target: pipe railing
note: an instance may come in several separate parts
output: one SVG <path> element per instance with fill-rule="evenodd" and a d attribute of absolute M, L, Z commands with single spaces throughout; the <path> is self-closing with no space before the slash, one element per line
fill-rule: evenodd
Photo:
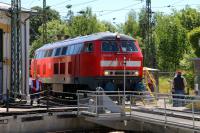
<path fill-rule="evenodd" d="M 99 100 L 105 96 L 106 96 L 113 100 L 113 103 L 117 103 L 115 104 L 120 107 L 122 112 L 118 113 L 120 114 L 124 113 L 127 116 L 136 116 L 135 112 L 139 111 L 146 109 L 146 112 L 147 110 L 149 114 L 158 114 L 161 116 L 158 118 L 152 118 L 155 119 L 164 121 L 165 124 L 172 123 L 186 125 L 190 125 L 194 129 L 200 128 L 200 123 L 197 122 L 200 121 L 200 108 L 199 109 L 194 106 L 198 104 L 200 106 L 200 96 L 185 95 L 177 94 L 154 93 L 152 94 L 157 95 L 157 103 L 156 105 L 152 102 L 154 98 L 151 95 L 150 97 L 148 92 L 144 92 L 130 91 L 132 92 L 127 91 L 126 94 L 126 98 L 125 107 L 126 108 L 122 109 L 123 102 L 122 104 L 122 100 L 124 96 L 123 91 L 122 92 L 118 92 L 92 91 L 78 91 L 77 93 L 78 101 L 77 99 L 78 110 L 77 108 L 79 116 L 81 113 L 80 107 L 87 107 L 83 109 L 82 110 L 82 111 L 94 114 L 97 116 L 108 114 L 112 115 L 112 111 L 111 113 L 108 108 L 108 104 L 106 108 L 103 104 L 99 104 Z M 184 123 L 184 121 L 174 121 L 173 117 L 174 118 L 180 118 L 188 120 L 191 120 L 191 123 Z M 88 100 L 82 100 L 82 98 L 84 99 L 83 94 L 87 92 Z M 145 117 L 147 116 L 143 116 L 141 117 Z M 109 106 L 112 107 L 113 105 Z M 135 100 L 134 102 L 132 101 Z M 174 107 L 177 106 L 179 107 Z"/>

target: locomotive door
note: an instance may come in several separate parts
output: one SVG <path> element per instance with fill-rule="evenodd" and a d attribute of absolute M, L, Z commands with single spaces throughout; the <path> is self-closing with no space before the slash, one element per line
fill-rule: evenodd
<path fill-rule="evenodd" d="M 3 31 L 4 30 L 0 29 L 0 93 L 2 93 L 3 89 Z"/>

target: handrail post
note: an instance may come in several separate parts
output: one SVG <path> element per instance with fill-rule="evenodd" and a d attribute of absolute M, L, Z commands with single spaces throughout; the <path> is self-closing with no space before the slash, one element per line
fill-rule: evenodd
<path fill-rule="evenodd" d="M 132 105 L 131 103 L 132 99 L 132 95 L 128 95 L 130 96 L 129 100 L 130 98 L 130 115 L 131 117 L 132 107 L 131 109 Z"/>
<path fill-rule="evenodd" d="M 49 85 L 47 88 L 47 111 L 49 111 Z"/>
<path fill-rule="evenodd" d="M 96 93 L 96 115 L 98 118 L 98 106 L 97 108 L 98 104 L 98 95 Z"/>
<path fill-rule="evenodd" d="M 9 91 L 7 87 L 6 92 L 6 111 L 8 114 L 9 110 Z"/>
<path fill-rule="evenodd" d="M 165 125 L 167 123 L 167 119 L 166 108 L 166 99 L 164 97 L 164 104 L 165 116 Z"/>
<path fill-rule="evenodd" d="M 192 113 L 193 125 L 193 129 L 195 129 L 195 125 L 194 112 L 194 102 L 192 100 Z"/>
<path fill-rule="evenodd" d="M 80 112 L 79 105 L 80 107 L 79 102 L 79 92 L 77 90 L 77 114 L 79 117 L 79 110 Z"/>

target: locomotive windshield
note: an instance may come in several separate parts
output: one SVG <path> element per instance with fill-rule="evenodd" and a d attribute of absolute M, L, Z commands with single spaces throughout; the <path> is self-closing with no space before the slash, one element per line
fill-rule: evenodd
<path fill-rule="evenodd" d="M 102 44 L 102 51 L 105 52 L 120 52 L 118 51 L 125 52 L 137 52 L 138 50 L 134 43 L 134 41 L 130 40 L 131 41 L 127 40 L 129 41 L 120 41 L 120 43 L 119 43 L 115 41 L 103 41 Z"/>
<path fill-rule="evenodd" d="M 120 45 L 123 53 L 124 52 L 134 52 L 138 51 L 136 46 L 135 45 L 133 41 L 121 41 L 121 45 Z"/>
<path fill-rule="evenodd" d="M 103 41 L 102 46 L 102 51 L 105 52 L 116 52 L 120 51 L 118 46 L 117 43 L 118 42 L 112 41 Z"/>

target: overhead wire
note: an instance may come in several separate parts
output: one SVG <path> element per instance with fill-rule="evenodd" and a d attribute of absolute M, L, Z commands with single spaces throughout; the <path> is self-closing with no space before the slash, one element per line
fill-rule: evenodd
<path fill-rule="evenodd" d="M 70 4 L 74 7 L 87 4 L 90 3 L 97 1 L 99 0 L 89 0 L 91 1 L 81 2 L 83 3 L 72 4 Z M 63 3 L 51 5 L 51 7 L 59 7 L 64 5 L 60 5 L 64 3 L 63 1 Z M 71 0 L 68 0 L 64 2 L 70 1 Z"/>
<path fill-rule="evenodd" d="M 117 12 L 123 10 L 127 8 L 141 4 L 143 2 L 139 2 L 139 3 L 134 4 L 124 7 L 117 9 L 114 10 L 107 13 L 105 13 L 98 16 L 102 16 L 110 14 L 114 12 Z"/>

